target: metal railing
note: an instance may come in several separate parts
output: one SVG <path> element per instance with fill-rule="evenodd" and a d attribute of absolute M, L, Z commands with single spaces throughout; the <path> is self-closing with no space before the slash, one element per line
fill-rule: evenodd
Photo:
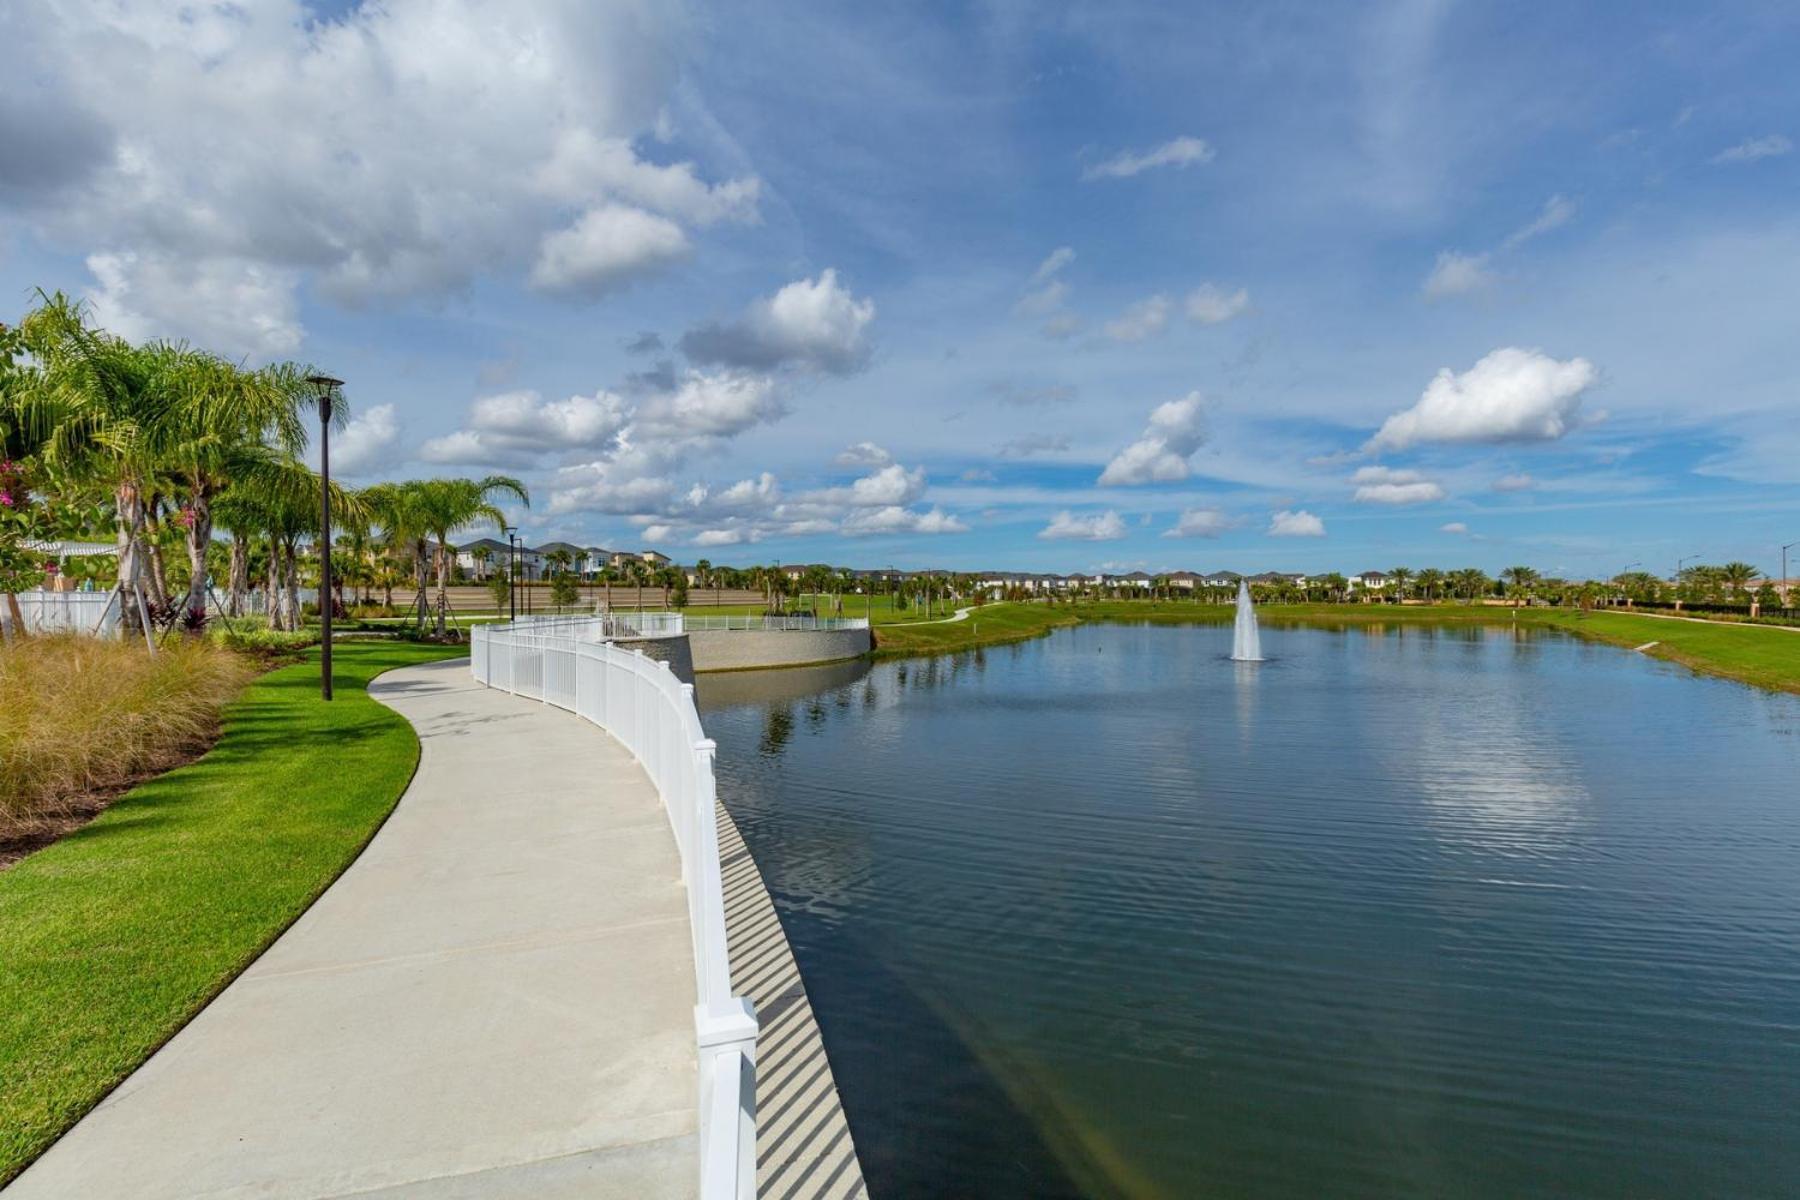
<path fill-rule="evenodd" d="M 699 615 L 680 613 L 671 615 L 681 618 L 684 631 L 731 630 L 776 631 L 826 631 L 864 629 L 869 628 L 869 619 L 848 617 L 838 618 L 801 615 Z"/>
<path fill-rule="evenodd" d="M 733 994 L 724 909 L 713 766 L 716 744 L 705 736 L 693 699 L 693 685 L 680 683 L 667 664 L 604 641 L 611 616 L 476 626 L 471 637 L 472 673 L 478 682 L 571 711 L 607 731 L 637 757 L 663 801 L 678 847 L 687 894 L 696 978 L 696 1028 L 699 1072 L 700 1194 L 703 1200 L 753 1200 L 755 1193 L 755 1051 L 758 1023 L 750 1001 Z"/>

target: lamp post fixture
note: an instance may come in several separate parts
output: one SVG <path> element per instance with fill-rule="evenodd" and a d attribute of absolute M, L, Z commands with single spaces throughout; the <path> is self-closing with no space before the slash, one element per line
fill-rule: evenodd
<path fill-rule="evenodd" d="M 507 564 L 509 615 L 509 623 L 516 623 L 516 590 L 517 586 L 516 553 L 516 541 L 517 527 L 503 526 L 503 532 L 508 536 L 508 559 Z"/>
<path fill-rule="evenodd" d="M 318 402 L 320 422 L 321 532 L 320 544 L 321 578 L 319 605 L 322 631 L 321 646 L 321 697 L 325 702 L 333 699 L 332 674 L 332 590 L 333 586 L 329 456 L 329 430 L 333 415 L 335 398 L 344 381 L 321 374 L 311 374 L 305 380 L 313 389 Z"/>

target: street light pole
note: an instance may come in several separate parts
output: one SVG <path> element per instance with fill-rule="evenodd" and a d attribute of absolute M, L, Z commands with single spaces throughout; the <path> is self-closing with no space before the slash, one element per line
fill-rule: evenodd
<path fill-rule="evenodd" d="M 321 697 L 325 702 L 333 699 L 332 674 L 332 545 L 329 462 L 329 429 L 333 416 L 334 398 L 343 381 L 321 374 L 307 376 L 317 395 L 320 416 L 321 536 L 320 540 L 321 578 L 319 601 L 322 634 L 321 647 Z"/>
<path fill-rule="evenodd" d="M 508 554 L 507 573 L 508 579 L 509 623 L 516 623 L 516 590 L 517 586 L 516 553 L 516 527 L 504 527 L 503 530 L 508 537 Z"/>

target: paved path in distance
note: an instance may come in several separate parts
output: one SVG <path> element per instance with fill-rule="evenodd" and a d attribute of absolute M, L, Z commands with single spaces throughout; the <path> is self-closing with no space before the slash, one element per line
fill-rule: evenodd
<path fill-rule="evenodd" d="M 6 1190 L 5 1200 L 133 1197 L 461 1200 L 494 1197 L 690 1197 L 697 1191 L 697 1103 L 691 942 L 677 850 L 661 803 L 641 769 L 619 743 L 577 716 L 474 684 L 465 659 L 390 672 L 369 689 L 415 724 L 423 746 L 419 771 L 394 814 L 348 871 L 241 977 Z M 855 1169 L 829 1153 L 818 1174 L 853 1182 Z"/>

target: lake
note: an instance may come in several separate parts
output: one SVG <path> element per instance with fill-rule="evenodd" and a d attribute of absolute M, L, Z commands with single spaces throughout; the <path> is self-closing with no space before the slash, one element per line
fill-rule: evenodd
<path fill-rule="evenodd" d="M 1794 1196 L 1800 1178 L 1800 702 L 1545 630 L 1394 627 L 1338 631 L 1264 626 L 1265 664 L 1232 664 L 1229 626 L 1080 626 L 1035 642 L 940 658 L 701 678 L 705 726 L 719 744 L 720 790 L 762 869 L 810 991 L 873 1196 L 1051 1196 Z"/>

